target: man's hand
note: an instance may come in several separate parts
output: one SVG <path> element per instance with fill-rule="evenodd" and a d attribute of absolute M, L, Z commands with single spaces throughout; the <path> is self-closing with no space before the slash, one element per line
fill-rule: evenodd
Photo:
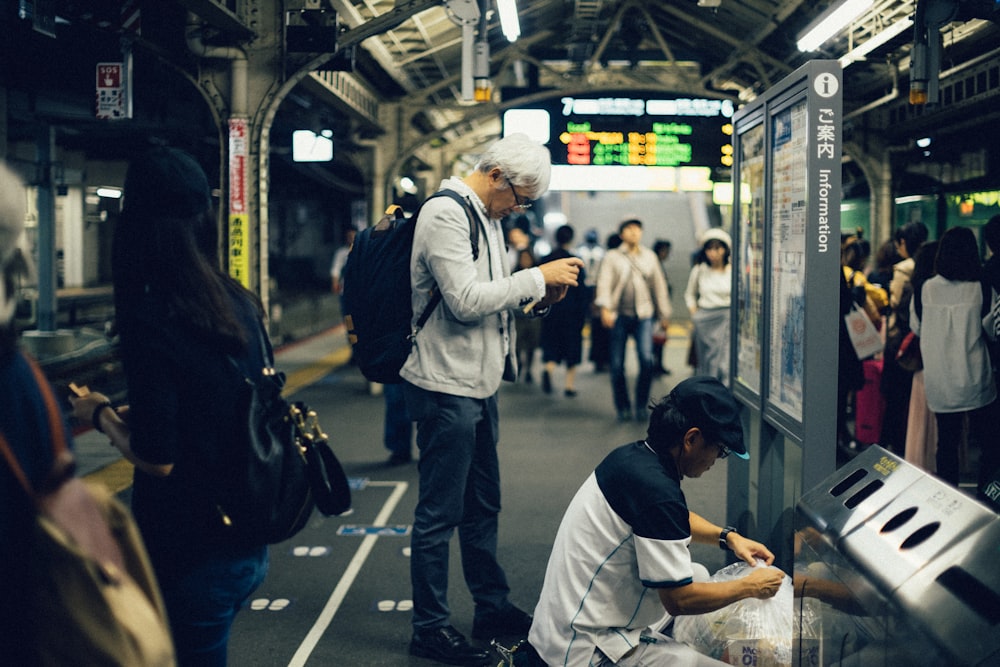
<path fill-rule="evenodd" d="M 755 569 L 748 575 L 741 580 L 747 587 L 748 597 L 760 599 L 768 599 L 774 597 L 778 591 L 785 576 L 781 570 L 773 567 L 761 567 Z"/>
<path fill-rule="evenodd" d="M 568 285 L 558 286 L 550 286 L 546 285 L 546 295 L 537 303 L 538 307 L 546 307 L 561 300 L 565 297 L 568 290 Z"/>
<path fill-rule="evenodd" d="M 561 287 L 578 286 L 578 281 L 579 271 L 584 265 L 582 260 L 576 257 L 567 258 L 555 260 L 539 265 L 546 287 Z M 546 300 L 549 296 L 547 291 Z"/>
<path fill-rule="evenodd" d="M 735 532 L 731 532 L 727 537 L 730 546 L 735 555 L 751 566 L 756 565 L 758 560 L 762 560 L 767 565 L 773 564 L 775 558 L 772 552 L 764 545 L 758 542 L 749 539 Z"/>

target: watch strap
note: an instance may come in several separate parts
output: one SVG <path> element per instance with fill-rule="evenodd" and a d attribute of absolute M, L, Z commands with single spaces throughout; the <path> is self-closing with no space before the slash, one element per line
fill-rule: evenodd
<path fill-rule="evenodd" d="M 721 532 L 719 536 L 719 543 L 720 549 L 725 550 L 731 550 L 727 542 L 728 535 L 738 531 L 734 528 L 727 525 Z"/>

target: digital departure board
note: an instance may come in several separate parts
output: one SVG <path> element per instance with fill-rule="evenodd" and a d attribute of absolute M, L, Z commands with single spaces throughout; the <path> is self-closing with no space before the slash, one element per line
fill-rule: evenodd
<path fill-rule="evenodd" d="M 617 95 L 588 97 L 561 97 L 532 105 L 532 111 L 544 110 L 548 114 L 549 132 L 547 144 L 552 154 L 553 164 L 606 166 L 615 165 L 675 167 L 694 166 L 712 167 L 732 166 L 731 117 L 736 107 L 728 100 L 677 98 L 654 98 L 638 95 Z"/>

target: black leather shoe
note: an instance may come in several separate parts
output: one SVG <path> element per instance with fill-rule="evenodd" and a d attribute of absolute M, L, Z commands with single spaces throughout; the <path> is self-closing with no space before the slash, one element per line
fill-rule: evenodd
<path fill-rule="evenodd" d="M 472 667 L 481 667 L 491 662 L 491 654 L 486 650 L 477 648 L 470 644 L 462 634 L 449 624 L 442 627 L 429 630 L 414 631 L 409 648 L 410 655 L 431 659 L 445 664 Z"/>
<path fill-rule="evenodd" d="M 507 636 L 527 637 L 532 623 L 532 616 L 518 608 L 511 605 L 502 611 L 479 615 L 474 618 L 472 637 L 478 640 L 488 640 L 496 637 Z"/>

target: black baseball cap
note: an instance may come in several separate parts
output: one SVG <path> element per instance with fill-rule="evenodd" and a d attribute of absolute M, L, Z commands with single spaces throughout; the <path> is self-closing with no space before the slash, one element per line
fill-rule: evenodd
<path fill-rule="evenodd" d="M 744 441 L 741 417 L 741 406 L 730 391 L 718 379 L 708 376 L 695 376 L 684 380 L 674 387 L 669 396 L 676 407 L 685 417 L 692 427 L 700 428 L 710 439 L 716 439 L 740 458 L 749 459 Z"/>
<path fill-rule="evenodd" d="M 621 233 L 625 228 L 633 225 L 637 226 L 641 229 L 643 225 L 641 221 L 635 218 L 631 218 L 623 221 L 619 224 L 619 233 Z"/>

